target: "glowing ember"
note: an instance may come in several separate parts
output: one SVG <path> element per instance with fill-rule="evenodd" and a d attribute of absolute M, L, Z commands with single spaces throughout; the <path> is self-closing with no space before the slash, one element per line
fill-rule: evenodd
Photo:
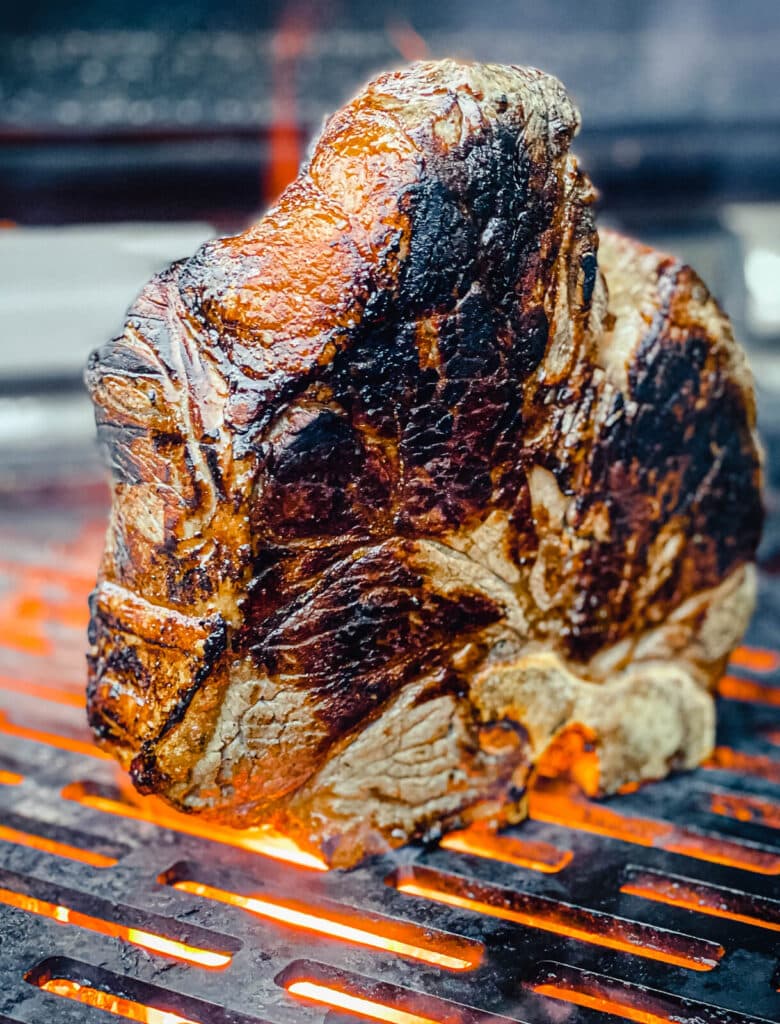
<path fill-rule="evenodd" d="M 710 758 L 703 764 L 703 768 L 717 769 L 752 775 L 780 784 L 780 762 L 765 756 L 747 754 L 728 747 L 721 746 L 715 748 Z"/>
<path fill-rule="evenodd" d="M 597 737 L 593 731 L 580 723 L 565 728 L 553 741 L 544 753 L 536 767 L 536 773 L 541 778 L 569 778 L 585 793 L 590 796 L 598 795 L 600 787 L 600 764 L 597 749 Z"/>
<path fill-rule="evenodd" d="M 297 981 L 287 985 L 287 991 L 292 995 L 332 1008 L 343 1009 L 355 1014 L 361 1015 L 371 1020 L 385 1022 L 389 1024 L 442 1024 L 442 1022 L 342 991 L 334 988 L 310 981 Z"/>
<path fill-rule="evenodd" d="M 773 907 L 776 920 L 771 920 L 757 912 L 764 900 L 707 884 L 676 877 L 666 878 L 654 872 L 644 872 L 636 870 L 632 872 L 631 880 L 621 887 L 620 892 L 644 899 L 775 931 L 780 931 L 780 905 L 775 900 L 763 905 Z"/>
<path fill-rule="evenodd" d="M 752 680 L 726 675 L 718 682 L 718 692 L 721 697 L 733 700 L 766 704 L 772 706 L 780 707 L 780 686 L 775 686 L 759 683 Z"/>
<path fill-rule="evenodd" d="M 440 846 L 447 849 L 512 864 L 516 866 L 547 873 L 554 873 L 563 869 L 572 859 L 571 851 L 561 850 L 547 843 L 528 841 L 498 834 L 488 829 L 473 827 L 467 830 L 449 833 L 440 842 Z"/>
<path fill-rule="evenodd" d="M 731 664 L 761 673 L 768 673 L 780 668 L 780 653 L 760 648 L 743 646 L 735 649 L 730 658 Z"/>
<path fill-rule="evenodd" d="M 586 911 L 560 903 L 519 895 L 516 905 L 504 890 L 494 890 L 463 879 L 442 877 L 440 885 L 433 874 L 401 878 L 395 883 L 398 891 L 450 905 L 602 947 L 629 953 L 698 971 L 711 971 L 725 952 L 723 948 L 713 943 L 626 922 L 621 919 Z M 495 899 L 484 898 L 489 892 Z"/>
<path fill-rule="evenodd" d="M 1 561 L 0 570 L 11 582 L 9 589 L 0 599 L 0 645 L 38 657 L 52 656 L 54 649 L 48 630 L 50 625 L 55 624 L 83 632 L 86 628 L 88 617 L 86 598 L 94 582 L 92 576 L 72 571 L 63 566 L 54 575 L 49 564 L 35 565 Z M 92 565 L 98 563 L 96 553 Z"/>
<path fill-rule="evenodd" d="M 85 914 L 63 905 L 52 903 L 0 887 L 0 903 L 21 909 L 34 914 L 126 941 L 151 951 L 182 960 L 201 967 L 224 968 L 232 959 L 231 955 L 198 948 L 149 932 L 127 927 L 121 924 Z"/>
<path fill-rule="evenodd" d="M 52 978 L 39 985 L 42 990 L 77 1001 L 85 1005 L 97 1008 L 121 1017 L 144 1024 L 202 1024 L 190 1018 L 186 1018 L 172 1012 L 164 1011 L 73 981 L 61 978 Z"/>
<path fill-rule="evenodd" d="M 397 954 L 452 970 L 471 970 L 482 960 L 482 948 L 480 944 L 443 936 L 413 925 L 405 925 L 395 922 L 381 922 L 339 912 L 338 917 L 315 912 L 304 904 L 288 902 L 273 899 L 244 896 L 196 882 L 186 880 L 172 883 L 177 889 L 239 907 L 260 917 L 337 939 Z M 391 930 L 397 932 L 395 936 L 386 933 Z"/>
<path fill-rule="evenodd" d="M 387 36 L 405 60 L 411 62 L 424 59 L 429 56 L 429 48 L 423 37 L 413 27 L 405 18 L 394 18 L 388 21 L 386 29 Z"/>
<path fill-rule="evenodd" d="M 576 828 L 642 846 L 656 847 L 702 860 L 769 875 L 780 874 L 780 855 L 736 841 L 704 835 L 660 821 L 620 814 L 608 807 L 595 804 L 583 797 L 577 788 L 559 780 L 544 780 L 530 792 L 529 816 L 535 820 Z"/>
<path fill-rule="evenodd" d="M 269 167 L 266 183 L 266 200 L 273 203 L 297 175 L 303 152 L 303 137 L 298 115 L 295 77 L 299 60 L 311 46 L 314 26 L 311 20 L 304 20 L 299 12 L 288 9 L 283 15 L 273 41 L 272 56 L 272 122 L 269 135 Z"/>
<path fill-rule="evenodd" d="M 780 803 L 754 796 L 740 795 L 722 792 L 718 792 L 711 795 L 710 810 L 714 813 L 740 821 L 749 822 L 758 822 L 768 827 L 780 829 Z"/>
<path fill-rule="evenodd" d="M 24 695 L 80 709 L 84 707 L 85 700 L 83 691 L 78 692 L 65 689 L 52 687 L 25 680 L 4 675 L 0 675 L 0 690 Z"/>
<path fill-rule="evenodd" d="M 127 941 L 153 952 L 189 962 L 198 966 L 210 968 L 222 968 L 228 965 L 232 958 L 230 954 L 211 951 L 202 949 L 146 931 L 127 927 L 126 932 Z M 119 930 L 126 931 L 120 925 L 112 925 Z M 120 937 L 125 938 L 124 934 L 117 933 Z"/>
<path fill-rule="evenodd" d="M 0 784 L 7 785 L 15 785 L 20 784 L 23 780 L 23 776 L 11 771 L 0 770 Z"/>
<path fill-rule="evenodd" d="M 575 990 L 562 985 L 552 984 L 533 985 L 533 990 L 538 994 L 565 1001 L 575 1005 L 615 1015 L 640 1024 L 668 1024 L 672 1018 L 666 1015 L 660 1016 L 652 1012 L 628 1005 L 602 995 L 595 995 Z"/>
<path fill-rule="evenodd" d="M 173 810 L 156 797 L 144 797 L 130 790 L 126 799 L 118 799 L 91 792 L 88 786 L 82 783 L 72 783 L 61 790 L 64 798 L 103 812 L 131 819 L 148 821 L 160 826 L 220 843 L 241 848 L 304 868 L 321 871 L 327 870 L 327 865 L 317 856 L 299 848 L 293 840 L 271 829 L 234 830 L 190 817 Z"/>
<path fill-rule="evenodd" d="M 41 836 L 11 828 L 0 824 L 0 841 L 5 841 L 90 865 L 97 868 L 106 868 L 117 864 L 116 858 L 107 856 L 93 851 L 87 850 Z"/>
<path fill-rule="evenodd" d="M 22 739 L 40 743 L 60 749 L 87 756 L 107 760 L 112 760 L 111 756 L 91 742 L 49 732 L 20 725 L 10 720 L 6 714 L 0 711 L 0 732 Z"/>

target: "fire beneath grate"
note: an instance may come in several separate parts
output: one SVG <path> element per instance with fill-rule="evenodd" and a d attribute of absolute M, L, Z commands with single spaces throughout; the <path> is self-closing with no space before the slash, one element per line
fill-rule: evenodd
<path fill-rule="evenodd" d="M 0 1023 L 136 1021 L 157 1024 L 299 1024 L 363 1020 L 407 1024 L 485 1024 L 507 1022 L 735 1024 L 780 1020 L 780 663 L 779 582 L 764 577 L 760 612 L 721 685 L 719 743 L 704 768 L 603 802 L 593 801 L 562 783 L 547 781 L 533 795 L 530 820 L 500 836 L 471 830 L 450 835 L 436 849 L 406 849 L 347 873 L 332 872 L 283 837 L 261 830 L 241 832 L 209 826 L 136 794 L 116 768 L 92 743 L 84 723 L 82 690 L 85 604 L 102 540 L 102 507 L 82 497 L 58 516 L 35 505 L 0 528 Z"/>

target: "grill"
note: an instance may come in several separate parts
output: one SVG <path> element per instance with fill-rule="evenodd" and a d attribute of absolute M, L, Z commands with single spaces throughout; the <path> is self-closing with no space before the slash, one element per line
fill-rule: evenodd
<path fill-rule="evenodd" d="M 406 848 L 347 873 L 330 871 L 277 834 L 216 828 L 133 793 L 116 766 L 91 744 L 82 709 L 85 604 L 102 540 L 105 501 L 102 488 L 72 485 L 66 494 L 37 493 L 5 505 L 0 534 L 0 1024 L 104 1024 L 121 1019 L 159 1024 L 294 1024 L 380 1021 L 395 1024 L 485 1024 L 505 1022 L 736 1024 L 780 1018 L 780 579 L 762 575 L 759 611 L 722 684 L 718 744 L 710 762 L 699 770 L 601 802 L 590 801 L 561 781 L 545 781 L 533 795 L 530 820 L 501 835 L 471 831 L 450 835 L 437 848 Z"/>

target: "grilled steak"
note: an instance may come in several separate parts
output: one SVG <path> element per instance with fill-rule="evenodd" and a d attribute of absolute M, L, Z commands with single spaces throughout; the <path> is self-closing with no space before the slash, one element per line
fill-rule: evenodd
<path fill-rule="evenodd" d="M 693 269 L 594 226 L 592 186 L 568 150 L 579 119 L 560 82 L 536 70 L 442 61 L 381 76 L 328 122 L 299 177 L 264 218 L 240 235 L 211 241 L 149 282 L 130 309 L 123 334 L 92 355 L 86 375 L 113 482 L 113 507 L 91 612 L 88 705 L 96 737 L 128 768 L 137 787 L 233 826 L 272 823 L 338 865 L 466 822 L 518 820 L 531 775 L 570 735 L 582 735 L 598 756 L 599 792 L 696 764 L 712 749 L 714 722 L 713 686 L 746 624 L 754 597 L 753 561 L 762 519 L 752 383 L 728 321 Z"/>

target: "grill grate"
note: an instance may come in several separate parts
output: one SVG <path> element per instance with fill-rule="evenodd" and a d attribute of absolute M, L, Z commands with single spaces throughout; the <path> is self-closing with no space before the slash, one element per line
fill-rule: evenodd
<path fill-rule="evenodd" d="M 533 796 L 531 820 L 499 837 L 461 831 L 431 850 L 405 849 L 346 873 L 332 872 L 282 838 L 257 830 L 246 833 L 204 825 L 134 793 L 111 761 L 93 746 L 84 725 L 82 705 L 85 602 L 102 539 L 102 509 L 84 498 L 56 515 L 38 504 L 5 517 L 0 532 L 0 994 L 0 1024 L 137 1021 L 153 1024 L 300 1024 L 362 1020 L 407 1024 L 495 1024 L 502 1022 L 739 1024 L 780 1019 L 780 670 L 777 581 L 765 576 L 759 612 L 721 687 L 719 746 L 704 768 L 598 804 L 553 781 Z"/>

